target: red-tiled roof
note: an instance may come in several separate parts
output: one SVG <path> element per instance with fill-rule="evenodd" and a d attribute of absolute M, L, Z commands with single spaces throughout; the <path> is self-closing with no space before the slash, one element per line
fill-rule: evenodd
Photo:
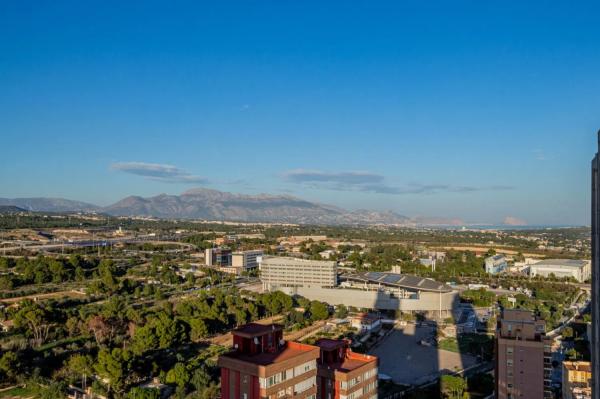
<path fill-rule="evenodd" d="M 268 352 L 256 354 L 250 354 L 235 352 L 231 352 L 222 356 L 249 362 L 253 364 L 264 366 L 284 361 L 307 353 L 315 350 L 315 358 L 319 356 L 318 347 L 294 342 L 286 342 L 284 347 L 275 352 Z"/>

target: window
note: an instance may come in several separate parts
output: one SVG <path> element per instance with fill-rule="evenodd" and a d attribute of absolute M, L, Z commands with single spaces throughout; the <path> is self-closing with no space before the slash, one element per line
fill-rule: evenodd
<path fill-rule="evenodd" d="M 507 359 L 507 366 L 513 366 L 513 360 L 511 359 Z"/>
<path fill-rule="evenodd" d="M 513 347 L 507 347 L 507 351 L 506 349 L 507 354 L 513 354 Z"/>
<path fill-rule="evenodd" d="M 299 383 L 294 386 L 294 390 L 295 394 L 297 394 L 305 391 L 316 385 L 316 377 L 312 377 Z"/>

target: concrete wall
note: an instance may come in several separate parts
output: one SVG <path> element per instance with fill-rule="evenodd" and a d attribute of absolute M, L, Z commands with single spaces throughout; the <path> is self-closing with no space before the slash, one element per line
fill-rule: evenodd
<path fill-rule="evenodd" d="M 364 308 L 384 310 L 399 310 L 405 312 L 421 311 L 436 312 L 440 310 L 447 313 L 452 311 L 458 301 L 458 292 L 455 291 L 447 293 L 421 292 L 418 299 L 399 299 L 381 291 L 368 291 L 364 290 L 336 288 L 296 287 L 275 287 L 289 295 L 300 295 L 308 299 L 322 301 L 332 305 L 342 304 L 359 308 Z"/>

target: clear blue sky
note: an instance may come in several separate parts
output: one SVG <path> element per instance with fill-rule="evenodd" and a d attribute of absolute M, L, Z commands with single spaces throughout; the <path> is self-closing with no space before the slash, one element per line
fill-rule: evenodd
<path fill-rule="evenodd" d="M 176 194 L 197 186 L 244 193 L 284 193 L 349 208 L 389 209 L 408 215 L 456 217 L 469 222 L 501 222 L 508 216 L 534 224 L 588 224 L 589 214 L 589 169 L 600 121 L 600 4 L 596 1 L 557 2 L 455 1 L 326 2 L 317 1 L 161 2 L 1 1 L 0 7 L 0 197 L 53 196 L 82 200 L 104 205 L 131 194 L 147 196 L 164 192 Z"/>

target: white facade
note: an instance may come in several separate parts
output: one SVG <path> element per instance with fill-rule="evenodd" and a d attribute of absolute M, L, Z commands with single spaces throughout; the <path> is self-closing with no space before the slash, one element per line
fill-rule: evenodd
<path fill-rule="evenodd" d="M 508 266 L 505 256 L 501 255 L 495 255 L 485 259 L 485 269 L 486 273 L 491 274 L 497 274 L 507 270 Z"/>
<path fill-rule="evenodd" d="M 587 280 L 591 277 L 591 261 L 587 260 L 554 259 L 553 259 L 547 259 L 549 260 L 544 260 L 529 266 L 529 271 L 531 278 L 538 275 L 546 277 L 553 275 L 558 278 L 572 277 L 579 282 L 583 282 Z"/>
<path fill-rule="evenodd" d="M 337 286 L 337 263 L 333 261 L 317 261 L 286 257 L 263 256 L 259 262 L 260 278 L 263 283 L 264 289 L 269 290 L 276 289 L 280 287 L 333 287 Z"/>
<path fill-rule="evenodd" d="M 232 266 L 235 268 L 239 268 L 243 270 L 241 271 L 246 271 L 250 269 L 258 268 L 258 258 L 262 256 L 264 252 L 261 250 L 249 250 L 247 251 L 240 251 L 232 253 Z"/>

